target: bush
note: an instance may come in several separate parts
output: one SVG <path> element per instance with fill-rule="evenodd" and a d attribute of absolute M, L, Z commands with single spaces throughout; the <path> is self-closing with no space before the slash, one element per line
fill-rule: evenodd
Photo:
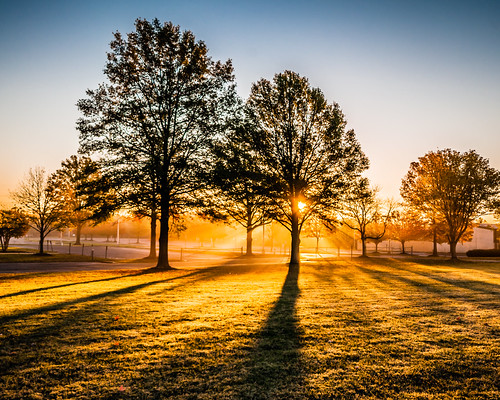
<path fill-rule="evenodd" d="M 473 249 L 475 250 L 470 250 L 465 253 L 469 257 L 500 257 L 500 249 Z"/>

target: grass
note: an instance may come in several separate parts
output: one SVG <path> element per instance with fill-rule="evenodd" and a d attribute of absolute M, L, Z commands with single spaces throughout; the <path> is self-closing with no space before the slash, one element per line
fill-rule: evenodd
<path fill-rule="evenodd" d="M 0 399 L 390 399 L 500 399 L 500 263 L 448 263 L 444 261 L 409 259 L 318 260 L 304 262 L 299 270 L 289 271 L 280 258 L 251 260 L 239 258 L 224 265 L 201 269 L 185 269 L 153 274 L 125 271 L 0 275 Z"/>

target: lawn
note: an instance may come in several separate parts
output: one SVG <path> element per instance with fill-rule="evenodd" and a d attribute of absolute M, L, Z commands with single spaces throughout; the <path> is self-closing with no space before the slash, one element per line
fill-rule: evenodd
<path fill-rule="evenodd" d="M 289 271 L 283 258 L 258 258 L 253 262 L 238 258 L 219 266 L 200 269 L 182 269 L 161 273 L 141 273 L 137 271 L 88 272 L 0 275 L 0 399 L 407 399 L 500 399 L 500 263 L 468 263 L 451 264 L 444 261 L 379 259 L 304 260 L 299 271 Z"/>

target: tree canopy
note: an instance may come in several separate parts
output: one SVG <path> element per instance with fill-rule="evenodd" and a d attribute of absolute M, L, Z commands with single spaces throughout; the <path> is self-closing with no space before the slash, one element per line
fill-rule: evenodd
<path fill-rule="evenodd" d="M 500 173 L 489 165 L 488 160 L 482 157 L 472 150 L 463 153 L 449 149 L 445 149 L 428 153 L 411 164 L 410 168 L 401 185 L 401 195 L 408 204 L 425 214 L 432 215 L 438 221 L 444 221 L 448 227 L 446 234 L 450 249 L 452 259 L 457 259 L 456 246 L 474 219 L 483 214 L 492 207 L 492 201 L 499 192 L 500 178 Z"/>

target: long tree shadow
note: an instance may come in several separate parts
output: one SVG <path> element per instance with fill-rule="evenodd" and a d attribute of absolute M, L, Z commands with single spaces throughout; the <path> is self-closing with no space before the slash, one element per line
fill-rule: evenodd
<path fill-rule="evenodd" d="M 296 311 L 296 303 L 300 293 L 298 285 L 299 267 L 289 269 L 279 298 L 272 309 L 264 326 L 257 336 L 256 345 L 250 352 L 250 359 L 246 364 L 247 375 L 241 380 L 242 389 L 238 398 L 245 399 L 276 399 L 281 398 L 285 399 L 304 398 L 303 391 L 304 387 L 303 366 L 300 351 L 302 347 L 302 332 L 299 326 Z"/>

